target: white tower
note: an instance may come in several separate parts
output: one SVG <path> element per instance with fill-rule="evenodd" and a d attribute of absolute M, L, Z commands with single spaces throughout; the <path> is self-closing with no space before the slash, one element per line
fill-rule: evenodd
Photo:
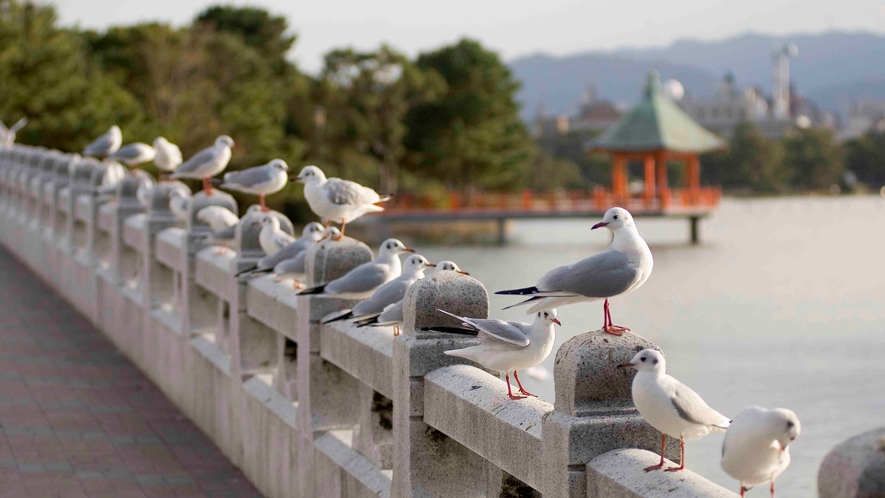
<path fill-rule="evenodd" d="M 781 120 L 790 118 L 790 77 L 789 58 L 798 56 L 798 47 L 794 44 L 789 44 L 775 43 L 773 50 L 773 78 L 772 101 L 772 112 L 775 119 Z"/>

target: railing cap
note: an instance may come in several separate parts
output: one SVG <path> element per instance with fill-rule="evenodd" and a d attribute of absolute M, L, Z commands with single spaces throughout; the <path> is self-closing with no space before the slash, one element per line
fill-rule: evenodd
<path fill-rule="evenodd" d="M 473 318 L 487 318 L 489 314 L 489 297 L 486 289 L 481 282 L 469 276 L 450 271 L 443 271 L 428 276 L 412 285 L 407 292 L 404 301 L 404 333 L 421 337 L 432 337 L 440 334 L 434 332 L 420 331 L 422 327 L 437 326 L 460 326 L 457 320 L 438 311 L 443 309 L 456 315 Z"/>

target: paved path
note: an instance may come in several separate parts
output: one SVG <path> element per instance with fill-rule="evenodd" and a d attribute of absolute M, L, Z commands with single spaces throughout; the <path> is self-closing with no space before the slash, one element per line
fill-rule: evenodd
<path fill-rule="evenodd" d="M 175 406 L 95 328 L 9 254 L 0 247 L 0 498 L 105 497 L 111 498 L 148 497 L 260 497 L 258 492 L 197 427 L 181 414 Z"/>

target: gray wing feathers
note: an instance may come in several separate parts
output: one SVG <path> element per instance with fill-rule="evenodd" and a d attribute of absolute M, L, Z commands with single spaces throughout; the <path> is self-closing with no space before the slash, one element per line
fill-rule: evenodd
<path fill-rule="evenodd" d="M 304 273 L 304 259 L 299 257 L 288 259 L 279 263 L 273 268 L 273 272 L 278 275 L 283 275 L 292 273 L 299 274 Z"/>
<path fill-rule="evenodd" d="M 224 185 L 221 187 L 230 186 L 235 188 L 239 186 L 248 187 L 252 187 L 267 182 L 271 180 L 271 173 L 268 168 L 261 167 L 251 168 L 246 170 L 230 172 L 224 175 Z"/>
<path fill-rule="evenodd" d="M 368 299 L 357 304 L 352 311 L 354 316 L 358 316 L 377 313 L 380 314 L 386 306 L 396 302 L 402 300 L 411 282 L 406 280 L 397 279 L 383 285 Z"/>
<path fill-rule="evenodd" d="M 326 292 L 338 293 L 361 292 L 367 292 L 375 289 L 385 283 L 385 272 L 380 266 L 374 263 L 367 263 L 356 268 L 342 277 L 331 282 L 325 287 Z"/>
<path fill-rule="evenodd" d="M 628 290 L 641 275 L 640 269 L 631 263 L 625 254 L 612 250 L 608 250 L 580 261 L 572 265 L 557 268 L 544 275 L 538 282 L 537 286 L 540 291 L 563 291 L 589 297 L 604 298 L 620 294 Z"/>
<path fill-rule="evenodd" d="M 461 317 L 443 310 L 438 310 L 444 313 L 460 320 L 466 325 L 479 331 L 492 338 L 511 344 L 524 347 L 530 345 L 530 340 L 528 336 L 528 325 L 515 322 L 508 322 L 500 320 L 481 319 Z"/>
<path fill-rule="evenodd" d="M 261 258 L 257 263 L 257 269 L 269 269 L 274 267 L 278 264 L 285 260 L 294 258 L 299 255 L 299 253 L 305 250 L 310 243 L 309 241 L 296 240 L 273 254 Z"/>
<path fill-rule="evenodd" d="M 112 138 L 106 134 L 101 136 L 94 141 L 86 147 L 83 151 L 83 155 L 89 155 L 102 154 L 110 148 L 112 144 Z"/>
<path fill-rule="evenodd" d="M 325 189 L 328 196 L 328 200 L 334 204 L 341 205 L 351 205 L 372 204 L 380 201 L 380 196 L 373 190 L 362 186 L 354 182 L 333 178 L 327 182 Z"/>
<path fill-rule="evenodd" d="M 182 164 L 177 168 L 173 177 L 178 174 L 191 172 L 216 158 L 216 152 L 214 148 L 210 147 L 199 152 Z"/>
<path fill-rule="evenodd" d="M 681 418 L 695 424 L 721 428 L 724 429 L 728 427 L 729 423 L 728 419 L 718 412 L 709 407 L 698 394 L 686 386 L 680 385 L 676 389 L 670 400 Z"/>

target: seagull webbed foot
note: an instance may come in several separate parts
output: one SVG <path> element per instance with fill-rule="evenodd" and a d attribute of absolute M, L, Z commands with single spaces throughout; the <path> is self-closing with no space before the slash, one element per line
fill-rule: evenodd
<path fill-rule="evenodd" d="M 646 473 L 647 472 L 655 470 L 659 470 L 663 468 L 665 464 L 662 461 L 661 463 L 647 467 L 643 469 Z"/>
<path fill-rule="evenodd" d="M 613 325 L 608 325 L 603 327 L 603 331 L 609 334 L 617 336 L 621 336 L 626 331 L 630 331 L 630 329 L 626 327 L 619 326 Z"/>

